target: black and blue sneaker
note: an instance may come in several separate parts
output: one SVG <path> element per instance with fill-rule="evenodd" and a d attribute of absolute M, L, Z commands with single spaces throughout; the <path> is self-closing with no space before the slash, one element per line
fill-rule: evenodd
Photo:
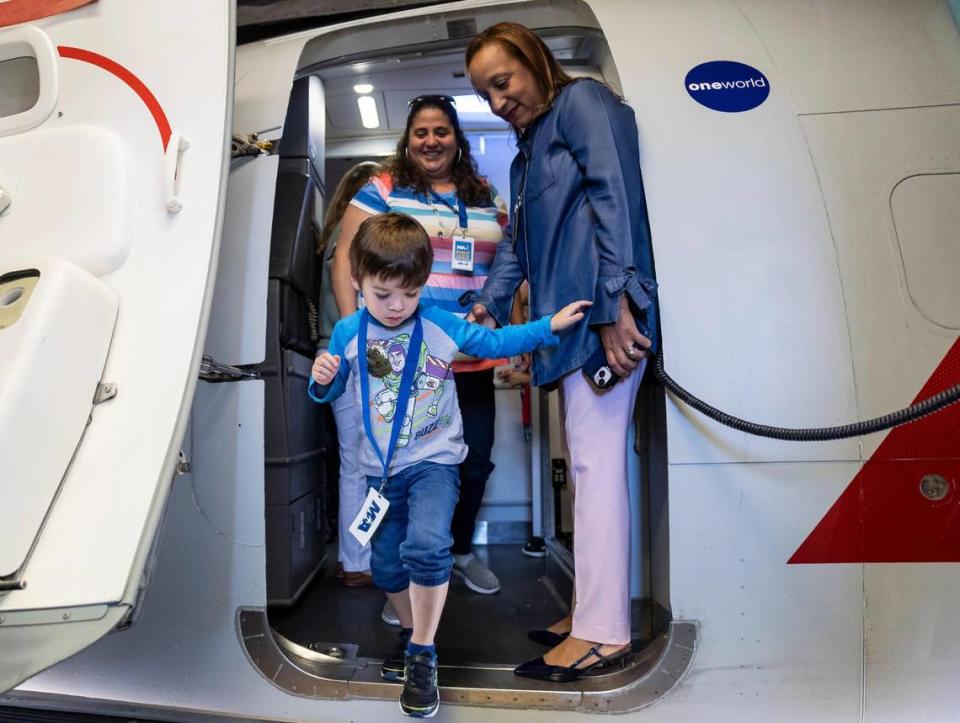
<path fill-rule="evenodd" d="M 412 629 L 401 629 L 398 635 L 394 650 L 391 653 L 384 661 L 381 667 L 380 674 L 382 679 L 391 682 L 403 682 L 405 675 L 404 667 L 405 667 L 406 650 L 412 634 Z"/>
<path fill-rule="evenodd" d="M 435 715 L 439 707 L 439 697 L 437 671 L 437 656 L 424 653 L 406 655 L 405 664 L 405 675 L 404 686 L 399 701 L 400 709 L 406 716 L 420 718 L 429 718 Z"/>

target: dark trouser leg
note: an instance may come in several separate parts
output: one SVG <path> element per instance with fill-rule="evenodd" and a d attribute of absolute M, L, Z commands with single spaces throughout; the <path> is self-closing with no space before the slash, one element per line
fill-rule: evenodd
<path fill-rule="evenodd" d="M 491 458 L 494 440 L 495 410 L 495 390 L 493 385 L 494 369 L 477 372 L 455 373 L 455 380 L 463 424 L 464 440 L 468 448 L 468 455 L 460 467 L 460 497 L 454 513 L 452 525 L 453 545 L 451 549 L 453 554 L 467 554 L 471 552 L 476 519 L 481 505 L 487 480 L 494 468 Z"/>

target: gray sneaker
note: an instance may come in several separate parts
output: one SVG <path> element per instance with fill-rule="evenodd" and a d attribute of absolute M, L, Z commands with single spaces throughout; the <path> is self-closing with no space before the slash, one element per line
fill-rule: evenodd
<path fill-rule="evenodd" d="M 390 625 L 399 627 L 401 624 L 398 616 L 389 599 L 388 598 L 382 609 L 381 618 L 384 622 Z"/>
<path fill-rule="evenodd" d="M 480 594 L 494 594 L 500 590 L 500 583 L 498 579 L 482 560 L 475 556 L 463 567 L 454 564 L 452 573 L 462 578 L 469 589 Z"/>

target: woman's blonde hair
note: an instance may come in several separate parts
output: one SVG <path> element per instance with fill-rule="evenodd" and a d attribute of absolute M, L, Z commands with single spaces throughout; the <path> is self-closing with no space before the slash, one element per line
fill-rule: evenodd
<path fill-rule="evenodd" d="M 375 175 L 381 170 L 379 164 L 371 161 L 366 161 L 357 164 L 348 170 L 339 182 L 328 206 L 323 225 L 317 244 L 316 254 L 322 255 L 326 246 L 331 240 L 332 233 L 341 220 L 349 203 L 361 188 Z"/>
<path fill-rule="evenodd" d="M 512 22 L 501 22 L 490 27 L 475 36 L 468 46 L 465 55 L 465 63 L 468 69 L 473 58 L 481 49 L 492 43 L 498 43 L 507 53 L 527 67 L 534 77 L 544 98 L 544 102 L 537 110 L 538 116 L 550 108 L 560 90 L 574 80 L 560 65 L 542 39 L 525 26 Z"/>

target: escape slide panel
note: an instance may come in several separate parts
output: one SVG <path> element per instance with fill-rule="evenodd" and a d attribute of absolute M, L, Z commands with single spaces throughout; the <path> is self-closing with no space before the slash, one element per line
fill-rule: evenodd
<path fill-rule="evenodd" d="M 167 496 L 196 380 L 215 273 L 232 106 L 233 4 L 225 0 L 197 3 L 186 0 L 100 0 L 44 17 L 0 29 L 0 88 L 19 88 L 17 102 L 0 106 L 0 441 L 0 509 L 10 513 L 0 531 L 0 692 L 90 644 L 131 613 L 145 580 L 145 565 Z"/>

